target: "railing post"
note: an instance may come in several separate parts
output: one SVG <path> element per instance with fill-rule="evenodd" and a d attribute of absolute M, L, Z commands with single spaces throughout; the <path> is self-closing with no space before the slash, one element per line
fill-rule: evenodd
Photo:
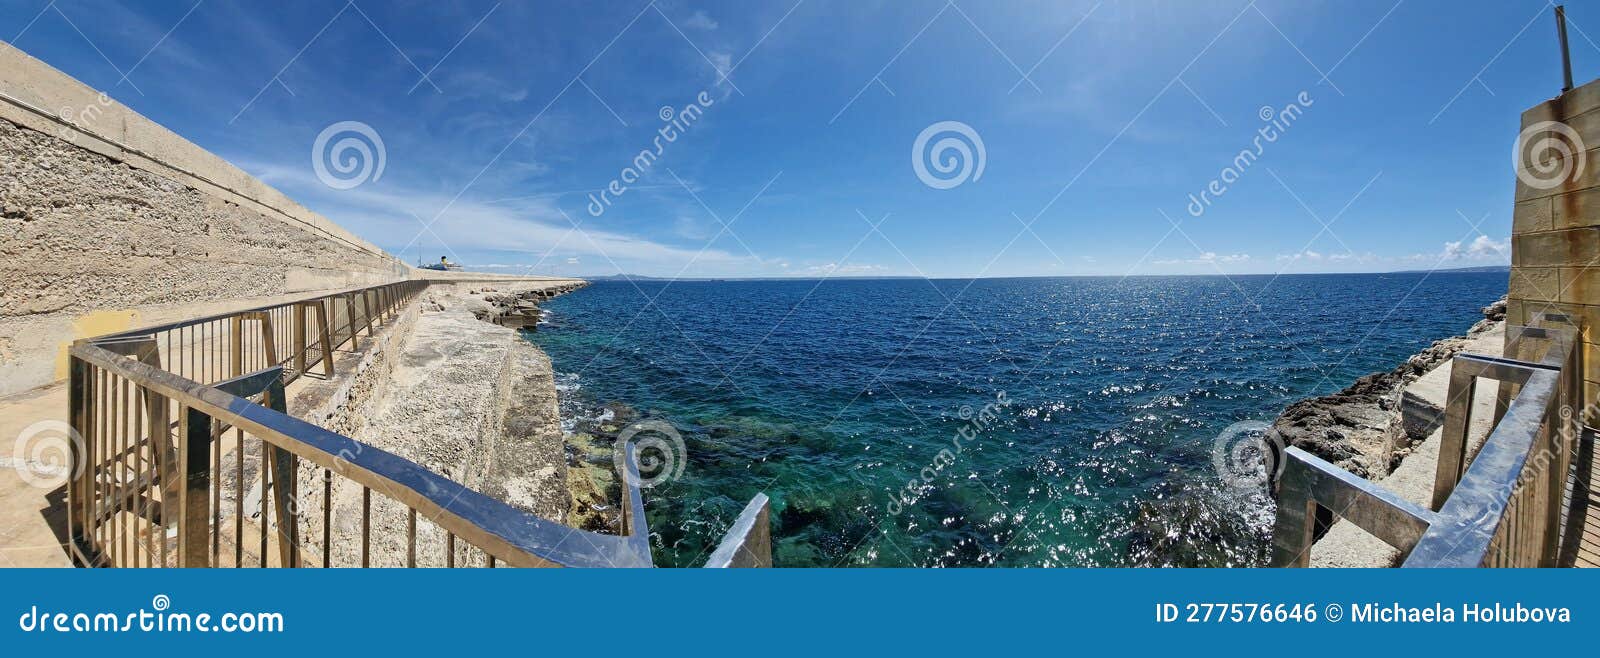
<path fill-rule="evenodd" d="M 296 458 L 291 452 L 269 443 L 270 464 L 263 464 L 264 468 L 270 466 L 270 470 L 280 552 L 280 564 L 286 567 L 297 568 L 301 566 L 301 557 L 299 547 L 297 496 Z M 286 397 L 282 378 L 276 378 L 269 385 L 264 395 L 263 404 L 280 413 L 286 413 Z"/>
<path fill-rule="evenodd" d="M 1445 403 L 1445 418 L 1442 430 L 1433 491 L 1430 509 L 1437 511 L 1442 507 L 1461 478 L 1465 469 L 1467 443 L 1472 409 L 1475 404 L 1477 381 L 1476 373 L 1464 366 L 1462 360 L 1452 359 Z"/>
<path fill-rule="evenodd" d="M 304 374 L 307 366 L 308 329 L 304 303 L 295 303 L 292 308 L 293 362 L 294 370 L 299 374 Z"/>
<path fill-rule="evenodd" d="M 243 319 L 241 315 L 237 314 L 230 317 L 230 354 L 231 368 L 229 376 L 236 377 L 243 374 Z"/>
<path fill-rule="evenodd" d="M 706 564 L 709 568 L 768 568 L 772 567 L 770 528 L 770 500 L 765 494 L 757 494 L 740 514 Z"/>
<path fill-rule="evenodd" d="M 359 346 L 357 340 L 357 329 L 355 320 L 356 316 L 356 306 L 353 294 L 345 294 L 340 296 L 344 299 L 346 308 L 346 325 L 348 332 L 352 351 L 359 350 Z"/>
<path fill-rule="evenodd" d="M 106 440 L 109 410 L 107 400 L 110 374 L 97 365 L 91 369 L 88 389 L 90 398 L 88 421 L 85 438 L 82 509 L 83 529 L 89 550 L 85 552 L 85 559 L 92 567 L 105 565 L 105 557 L 100 545 L 102 524 L 97 512 L 97 504 L 101 493 L 99 485 L 99 462 L 106 448 L 103 444 Z"/>
<path fill-rule="evenodd" d="M 333 378 L 334 373 L 332 331 L 330 324 L 329 299 L 323 299 L 313 302 L 319 328 L 320 345 L 325 377 Z"/>
<path fill-rule="evenodd" d="M 264 355 L 264 368 L 269 368 L 281 365 L 278 361 L 279 357 L 276 344 L 276 338 L 271 314 L 267 312 L 260 312 L 253 315 L 253 319 L 259 321 L 262 338 L 262 347 Z"/>
<path fill-rule="evenodd" d="M 367 333 L 368 338 L 374 336 L 371 296 L 370 291 L 364 290 L 360 292 L 363 314 L 363 318 Z"/>
<path fill-rule="evenodd" d="M 211 435 L 212 420 L 209 415 L 186 406 L 183 410 L 182 435 L 178 471 L 181 475 L 182 487 L 178 501 L 178 566 L 184 568 L 211 567 L 208 548 L 209 526 L 211 515 L 209 507 Z"/>
<path fill-rule="evenodd" d="M 1303 466 L 1291 460 L 1286 466 L 1280 485 L 1277 511 L 1273 535 L 1271 566 L 1283 568 L 1304 568 L 1309 566 L 1310 548 L 1314 540 L 1315 520 L 1317 503 L 1312 500 L 1306 475 Z"/>
<path fill-rule="evenodd" d="M 67 503 L 68 538 L 74 545 L 81 545 L 84 539 L 83 533 L 84 525 L 80 515 L 82 502 L 91 498 L 84 489 L 87 478 L 86 457 L 83 443 L 87 436 L 87 427 L 90 419 L 89 402 L 91 395 L 89 388 L 89 365 L 75 356 L 69 356 L 70 361 L 69 384 L 69 422 L 72 432 L 69 438 L 69 449 Z"/>

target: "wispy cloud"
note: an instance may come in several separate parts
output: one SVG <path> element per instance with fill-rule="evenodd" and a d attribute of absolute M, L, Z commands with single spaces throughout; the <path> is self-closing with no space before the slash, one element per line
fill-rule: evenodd
<path fill-rule="evenodd" d="M 416 243 L 461 252 L 496 253 L 521 252 L 527 265 L 580 255 L 597 270 L 618 269 L 650 274 L 724 274 L 768 270 L 770 264 L 754 256 L 734 254 L 721 249 L 677 246 L 586 224 L 587 215 L 564 215 L 555 196 L 536 195 L 493 201 L 456 199 L 444 194 L 362 188 L 340 191 L 324 188 L 307 169 L 272 164 L 244 162 L 241 166 L 264 181 L 322 209 L 335 221 L 363 235 L 388 236 L 378 246 L 399 251 L 413 235 L 422 235 Z M 424 228 L 424 222 L 431 222 L 431 230 Z"/>
<path fill-rule="evenodd" d="M 716 30 L 719 26 L 718 22 L 713 19 L 703 10 L 696 10 L 690 17 L 682 22 L 684 28 L 708 31 Z"/>
<path fill-rule="evenodd" d="M 1198 265 L 1243 263 L 1251 260 L 1250 254 L 1238 253 L 1220 255 L 1214 252 L 1204 252 L 1193 258 L 1160 260 L 1154 261 L 1154 265 Z"/>
<path fill-rule="evenodd" d="M 1498 241 L 1486 235 L 1480 235 L 1471 241 L 1446 241 L 1438 253 L 1419 253 L 1404 257 L 1405 261 L 1416 263 L 1478 262 L 1492 264 L 1504 264 L 1509 262 L 1511 252 L 1509 239 Z"/>
<path fill-rule="evenodd" d="M 833 262 L 805 267 L 802 272 L 807 275 L 830 276 L 844 276 L 882 274 L 888 271 L 888 267 L 876 264 L 841 264 Z"/>
<path fill-rule="evenodd" d="M 1496 241 L 1485 235 L 1479 235 L 1476 239 L 1465 245 L 1461 241 L 1449 242 L 1445 244 L 1443 254 L 1447 260 L 1509 258 L 1510 249 L 1508 241 Z"/>

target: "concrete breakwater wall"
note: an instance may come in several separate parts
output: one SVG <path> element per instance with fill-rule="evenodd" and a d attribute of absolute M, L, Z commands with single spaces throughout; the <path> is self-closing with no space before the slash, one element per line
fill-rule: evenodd
<path fill-rule="evenodd" d="M 8 44 L 0 43 L 0 397 L 47 384 L 65 377 L 65 350 L 72 340 L 155 323 L 256 306 L 323 291 L 378 284 L 410 278 L 413 268 L 298 204 L 225 161 Z"/>
<path fill-rule="evenodd" d="M 585 529 L 616 532 L 615 493 L 600 486 L 582 469 L 571 469 L 573 452 L 562 433 L 553 373 L 548 356 L 502 321 L 521 322 L 516 312 L 533 302 L 581 286 L 579 282 L 434 284 L 394 325 L 395 334 L 379 338 L 333 406 L 310 418 L 362 441 L 411 460 L 489 496 L 546 519 Z M 406 508 L 382 497 L 373 499 L 373 565 L 399 566 L 406 556 Z M 358 517 L 346 511 L 359 509 L 360 487 L 344 481 L 334 486 L 333 563 L 345 565 L 357 564 Z M 418 565 L 442 567 L 446 553 L 444 532 L 425 519 L 418 526 Z M 460 564 L 478 564 L 482 557 L 460 545 L 456 561 Z M 319 474 L 306 471 L 301 478 L 310 486 Z"/>

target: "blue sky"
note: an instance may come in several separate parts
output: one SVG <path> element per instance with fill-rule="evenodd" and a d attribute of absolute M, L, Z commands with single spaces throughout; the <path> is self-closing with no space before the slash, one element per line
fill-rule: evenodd
<path fill-rule="evenodd" d="M 448 255 L 471 266 L 571 275 L 742 276 L 895 275 L 978 276 L 1389 271 L 1507 263 L 1514 177 L 1510 161 L 1521 111 L 1559 92 L 1560 76 L 1551 5 L 1541 2 L 1199 0 L 1191 2 L 796 1 L 446 2 L 0 0 L 0 37 L 227 159 L 376 244 L 411 260 Z M 383 172 L 326 185 L 312 164 L 319 135 L 340 121 L 365 123 L 382 141 Z M 954 133 L 971 155 L 930 186 L 912 165 L 919 135 L 939 122 L 959 122 L 982 142 Z M 1600 72 L 1600 7 L 1570 6 L 1574 75 L 1581 84 Z M 1244 148 L 1260 152 L 1197 216 L 1189 206 Z M 1293 103 L 1300 112 L 1257 149 L 1263 107 L 1277 113 Z M 660 141 L 663 107 L 675 116 L 693 104 L 702 112 Z M 621 177 L 633 181 L 595 213 L 590 198 Z M 634 180 L 623 172 L 645 148 L 658 153 Z"/>

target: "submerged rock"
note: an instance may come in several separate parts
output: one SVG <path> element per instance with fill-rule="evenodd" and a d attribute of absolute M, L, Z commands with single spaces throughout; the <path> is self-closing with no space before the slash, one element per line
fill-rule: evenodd
<path fill-rule="evenodd" d="M 1178 486 L 1168 481 L 1158 486 L 1155 495 L 1138 503 L 1127 531 L 1127 561 L 1133 567 L 1255 567 L 1267 564 L 1271 543 L 1270 519 L 1274 509 L 1264 487 L 1244 491 L 1233 487 L 1223 490 L 1213 487 Z"/>

